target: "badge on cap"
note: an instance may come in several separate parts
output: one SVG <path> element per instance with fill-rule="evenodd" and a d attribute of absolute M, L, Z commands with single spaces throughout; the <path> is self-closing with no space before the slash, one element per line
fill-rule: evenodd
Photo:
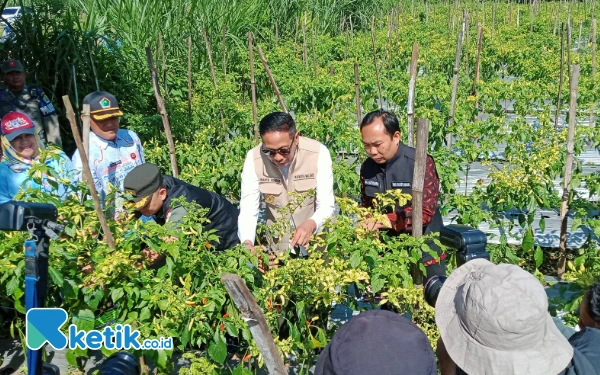
<path fill-rule="evenodd" d="M 270 204 L 273 204 L 274 202 L 274 196 L 269 194 L 265 195 L 265 201 Z"/>
<path fill-rule="evenodd" d="M 111 104 L 111 102 L 107 97 L 103 97 L 99 102 L 100 106 L 104 109 L 106 109 L 110 108 Z"/>

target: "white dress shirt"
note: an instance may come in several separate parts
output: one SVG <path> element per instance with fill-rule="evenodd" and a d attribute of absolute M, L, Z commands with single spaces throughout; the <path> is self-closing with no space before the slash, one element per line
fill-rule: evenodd
<path fill-rule="evenodd" d="M 241 243 L 249 239 L 254 245 L 256 234 L 257 224 L 260 207 L 260 199 L 259 180 L 255 168 L 253 157 L 253 151 L 249 150 L 243 167 L 242 178 L 240 208 L 240 212 L 238 222 L 238 236 Z M 325 220 L 334 214 L 335 208 L 335 201 L 333 189 L 333 179 L 332 162 L 329 150 L 321 143 L 317 162 L 316 185 L 316 210 L 311 218 L 317 225 L 316 233 L 320 230 Z M 290 164 L 281 169 L 282 173 L 287 182 Z"/>

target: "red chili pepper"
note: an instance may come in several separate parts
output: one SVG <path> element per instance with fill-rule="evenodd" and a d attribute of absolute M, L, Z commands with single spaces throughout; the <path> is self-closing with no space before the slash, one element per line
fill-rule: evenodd
<path fill-rule="evenodd" d="M 206 249 L 210 249 L 211 246 L 209 242 L 205 242 L 205 245 Z"/>
<path fill-rule="evenodd" d="M 280 305 L 276 305 L 276 311 L 279 312 L 280 312 L 280 308 L 281 309 Z"/>
<path fill-rule="evenodd" d="M 223 318 L 227 318 L 229 315 L 230 314 L 226 313 L 223 315 Z"/>
<path fill-rule="evenodd" d="M 306 323 L 309 327 L 311 324 L 309 320 L 306 320 Z"/>
<path fill-rule="evenodd" d="M 251 354 L 250 353 L 246 355 L 242 358 L 242 362 L 246 362 L 247 360 L 251 358 Z"/>
<path fill-rule="evenodd" d="M 207 298 L 205 297 L 202 299 L 202 303 L 205 304 L 207 303 Z"/>
<path fill-rule="evenodd" d="M 224 331 L 225 329 L 225 327 L 223 323 L 221 323 L 220 326 L 221 331 Z"/>

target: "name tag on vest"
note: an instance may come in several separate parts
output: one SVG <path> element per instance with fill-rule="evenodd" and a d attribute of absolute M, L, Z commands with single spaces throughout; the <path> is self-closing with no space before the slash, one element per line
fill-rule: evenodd
<path fill-rule="evenodd" d="M 405 187 L 409 188 L 411 187 L 411 183 L 407 182 L 392 182 L 392 188 L 405 188 Z"/>
<path fill-rule="evenodd" d="M 294 181 L 301 180 L 310 179 L 314 179 L 315 177 L 315 173 L 312 173 L 308 174 L 302 174 L 294 175 L 293 179 Z"/>
<path fill-rule="evenodd" d="M 281 179 L 275 178 L 260 178 L 259 181 L 259 183 L 272 183 L 281 184 Z"/>
<path fill-rule="evenodd" d="M 379 182 L 375 180 L 366 180 L 364 181 L 365 185 L 369 186 L 378 187 L 379 189 L 380 185 Z"/>

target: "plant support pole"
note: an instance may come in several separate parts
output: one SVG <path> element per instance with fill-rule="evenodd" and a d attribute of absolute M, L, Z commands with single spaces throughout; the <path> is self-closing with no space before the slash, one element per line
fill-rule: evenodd
<path fill-rule="evenodd" d="M 561 23 L 561 38 L 560 61 L 559 85 L 558 89 L 557 104 L 554 126 L 556 131 L 558 129 L 558 123 L 560 114 L 561 104 L 561 95 L 564 78 L 564 24 Z"/>
<path fill-rule="evenodd" d="M 428 146 L 428 142 L 429 120 L 425 119 L 419 118 L 417 122 L 417 137 L 416 152 L 414 170 L 412 185 L 412 198 L 413 218 L 412 233 L 413 237 L 418 238 L 422 237 L 423 233 L 423 193 L 426 165 Z M 423 284 L 423 275 L 417 263 L 412 265 L 413 284 L 418 286 Z"/>
<path fill-rule="evenodd" d="M 377 82 L 378 87 L 379 99 L 379 108 L 383 108 L 383 102 L 381 85 L 380 81 L 378 65 L 376 49 L 375 38 L 375 19 L 373 16 L 372 20 L 371 29 L 371 33 L 373 50 L 374 64 Z"/>
<path fill-rule="evenodd" d="M 361 109 L 360 92 L 360 86 L 358 69 L 358 65 L 355 61 L 354 65 L 354 69 L 355 89 L 355 99 L 356 105 L 357 123 L 359 127 L 362 121 Z"/>
<path fill-rule="evenodd" d="M 80 156 L 82 164 L 84 180 L 88 186 L 94 203 L 95 209 L 99 219 L 107 245 L 112 249 L 115 250 L 116 248 L 113 236 L 103 212 L 99 197 L 95 187 L 89 164 L 89 160 L 85 151 L 81 153 L 81 150 L 85 150 L 79 132 L 75 118 L 75 113 L 73 109 L 68 95 L 63 96 L 63 100 L 66 110 L 66 115 L 69 121 L 71 128 L 77 147 L 80 151 Z"/>
<path fill-rule="evenodd" d="M 191 58 L 192 40 L 190 35 L 187 42 L 188 46 L 188 70 L 187 74 L 188 86 L 188 114 L 191 118 L 192 114 L 192 81 L 191 62 Z"/>
<path fill-rule="evenodd" d="M 408 116 L 408 146 L 413 148 L 414 140 L 414 118 L 415 96 L 417 73 L 418 50 L 418 46 L 417 42 L 414 42 L 412 50 L 412 55 L 410 65 L 410 76 L 408 96 L 408 108 L 407 112 Z"/>
<path fill-rule="evenodd" d="M 459 27 L 457 39 L 457 44 L 455 56 L 455 60 L 453 76 L 453 80 L 452 93 L 450 107 L 449 112 L 448 129 L 448 133 L 446 136 L 446 140 L 448 149 L 451 150 L 452 148 L 453 136 L 451 132 L 451 129 L 454 123 L 454 118 L 458 85 L 460 68 L 460 60 L 462 49 L 462 38 L 463 36 L 461 27 L 460 29 Z"/>
<path fill-rule="evenodd" d="M 287 375 L 288 371 L 283 362 L 282 357 L 276 345 L 263 313 L 256 301 L 240 276 L 233 274 L 225 273 L 221 275 L 221 279 L 228 293 L 240 312 L 243 320 L 248 323 L 250 331 L 263 358 L 269 374 L 276 375 Z"/>
<path fill-rule="evenodd" d="M 88 104 L 83 104 L 82 117 L 82 126 L 83 142 L 83 146 L 87 157 L 89 158 L 89 145 L 90 123 L 90 105 Z"/>
<path fill-rule="evenodd" d="M 558 278 L 562 280 L 566 271 L 567 251 L 567 231 L 568 213 L 571 187 L 572 167 L 574 156 L 574 139 L 577 111 L 577 98 L 578 84 L 580 69 L 579 65 L 572 66 L 572 75 L 570 79 L 570 96 L 569 123 L 566 150 L 566 157 L 564 178 L 563 191 L 560 213 L 561 217 L 561 227 L 559 249 L 558 274 Z"/>
<path fill-rule="evenodd" d="M 151 75 L 155 95 L 157 103 L 157 107 L 161 116 L 168 144 L 173 175 L 173 177 L 178 178 L 179 174 L 176 159 L 175 148 L 165 104 L 160 92 L 157 69 L 154 66 L 152 54 L 149 45 L 146 49 L 147 60 Z"/>
<path fill-rule="evenodd" d="M 256 89 L 254 70 L 253 37 L 251 32 L 248 32 L 248 44 L 249 52 L 250 74 L 251 93 L 252 99 L 252 110 L 253 116 L 254 132 L 255 142 L 257 142 L 259 138 L 257 115 Z"/>
<path fill-rule="evenodd" d="M 261 45 L 257 45 L 259 56 L 271 83 L 271 84 L 278 99 L 278 100 L 283 112 L 288 112 L 278 87 L 271 72 L 265 57 L 260 46 Z"/>

